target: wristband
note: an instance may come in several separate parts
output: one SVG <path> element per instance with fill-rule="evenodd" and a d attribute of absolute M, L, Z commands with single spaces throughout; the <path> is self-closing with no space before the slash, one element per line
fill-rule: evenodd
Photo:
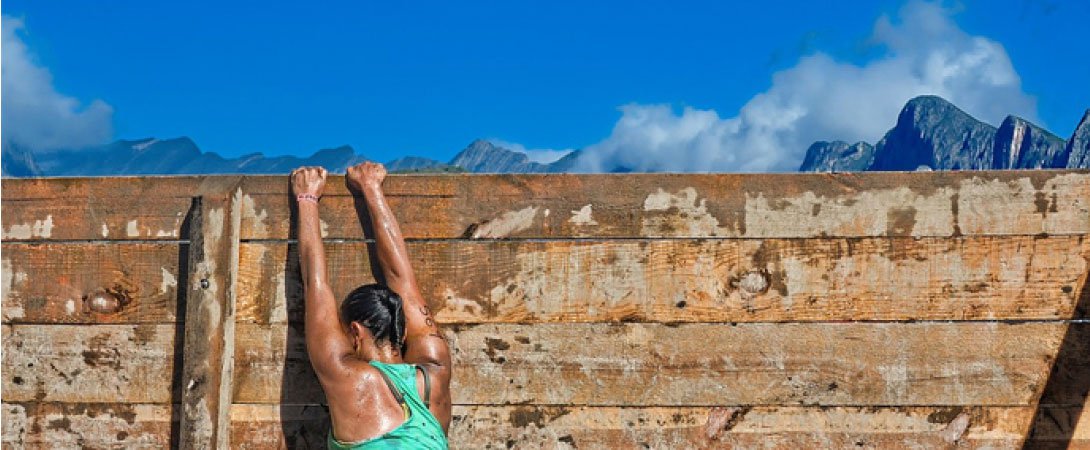
<path fill-rule="evenodd" d="M 310 201 L 318 204 L 320 197 L 312 194 L 298 194 L 295 199 L 299 202 L 306 201 Z"/>

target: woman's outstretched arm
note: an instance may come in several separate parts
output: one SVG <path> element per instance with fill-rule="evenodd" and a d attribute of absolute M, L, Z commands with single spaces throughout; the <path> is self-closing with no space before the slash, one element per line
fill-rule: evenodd
<path fill-rule="evenodd" d="M 299 257 L 305 300 L 305 340 L 309 358 L 319 379 L 325 384 L 333 377 L 344 372 L 344 359 L 351 351 L 351 346 L 341 326 L 335 298 L 328 283 L 325 254 L 320 229 L 318 201 L 322 194 L 326 179 L 326 170 L 320 167 L 301 167 L 291 173 L 291 182 L 294 199 L 298 207 L 296 217 Z"/>
<path fill-rule="evenodd" d="M 450 356 L 446 341 L 442 338 L 432 313 L 421 295 L 398 222 L 387 203 L 381 187 L 387 170 L 380 164 L 368 162 L 349 168 L 347 173 L 349 184 L 364 195 L 375 236 L 377 256 L 386 284 L 402 297 L 406 321 L 406 345 L 405 360 L 439 366 L 446 369 L 450 368 Z"/>

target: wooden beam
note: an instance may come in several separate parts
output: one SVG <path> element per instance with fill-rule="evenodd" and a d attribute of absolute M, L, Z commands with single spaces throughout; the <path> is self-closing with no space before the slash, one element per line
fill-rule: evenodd
<path fill-rule="evenodd" d="M 1073 171 L 1020 171 L 808 174 L 748 174 L 514 175 L 391 176 L 383 186 L 407 238 L 733 237 L 766 238 L 925 236 L 945 237 L 991 235 L 1084 234 L 1090 232 L 1090 170 Z M 284 177 L 247 177 L 244 182 L 243 239 L 286 239 L 290 228 L 288 185 Z M 362 238 L 356 203 L 344 187 L 343 177 L 331 177 L 322 204 L 323 229 L 328 238 Z"/>
<path fill-rule="evenodd" d="M 56 403 L 46 402 L 3 403 L 3 449 L 107 448 L 171 448 L 172 409 L 170 404 L 82 403 Z"/>
<path fill-rule="evenodd" d="M 562 442 L 576 448 L 755 448 L 771 444 L 778 448 L 897 448 L 918 446 L 922 448 L 1016 448 L 1021 446 L 1026 428 L 1033 414 L 1032 407 L 814 407 L 800 406 L 746 407 L 582 407 L 525 405 L 465 406 L 455 405 L 449 439 L 453 448 L 552 448 Z M 272 405 L 234 404 L 232 408 L 232 440 L 241 448 L 301 448 L 324 442 L 329 425 L 327 410 L 321 405 Z M 1058 440 L 1075 422 L 1056 423 L 1034 443 L 1047 443 Z M 1075 442 L 1090 444 L 1090 427 L 1083 426 L 1074 430 Z M 1057 416 L 1067 416 L 1068 408 L 1051 408 Z"/>
<path fill-rule="evenodd" d="M 3 381 L 2 388 L 4 401 L 152 403 L 171 403 L 171 380 L 174 372 L 175 326 L 150 324 L 132 325 L 101 324 L 92 326 L 68 325 L 15 324 L 2 326 Z"/>
<path fill-rule="evenodd" d="M 442 323 L 703 322 L 769 322 L 802 321 L 1066 319 L 1072 317 L 1090 259 L 1090 240 L 1082 236 L 922 238 L 664 240 L 524 241 L 435 241 L 408 244 L 422 290 Z M 302 322 L 303 300 L 294 244 L 257 242 L 240 245 L 239 321 L 261 323 Z M 326 243 L 332 287 L 337 298 L 373 280 L 366 245 L 361 242 Z"/>
<path fill-rule="evenodd" d="M 764 407 L 574 407 L 527 405 L 500 405 L 492 406 L 455 406 L 449 439 L 453 448 L 540 448 L 564 442 L 580 448 L 640 448 L 642 443 L 653 448 L 755 447 L 772 442 L 784 448 L 851 447 L 860 442 L 867 448 L 899 447 L 917 445 L 926 448 L 1019 448 L 1034 409 L 1030 407 L 821 407 L 792 406 Z M 102 448 L 131 447 L 170 447 L 171 410 L 169 405 L 92 403 L 3 403 L 3 443 L 5 448 L 54 448 L 60 445 Z M 322 405 L 271 405 L 235 404 L 231 406 L 232 449 L 307 448 L 324 444 L 329 428 L 328 413 Z M 1071 438 L 1074 447 L 1090 445 L 1090 422 L 1065 421 L 1051 424 L 1030 444 L 1044 446 Z M 1048 408 L 1052 417 L 1074 418 L 1067 407 Z"/>
<path fill-rule="evenodd" d="M 191 228 L 188 289 L 186 305 L 184 348 L 185 352 L 182 375 L 182 413 L 180 440 L 180 448 L 229 448 L 229 410 L 233 377 L 235 334 L 235 313 L 241 194 L 237 179 L 211 179 L 202 186 Z"/>
<path fill-rule="evenodd" d="M 485 325 L 452 327 L 446 331 L 454 360 L 453 401 L 458 404 L 539 404 L 591 406 L 808 405 L 843 406 L 880 405 L 1018 406 L 1034 404 L 1047 378 L 1067 325 L 1059 322 L 998 323 L 966 322 L 921 323 L 616 324 Z M 292 326 L 262 326 L 238 324 L 234 401 L 242 403 L 289 404 L 324 403 L 324 395 L 311 369 L 300 330 Z M 1081 404 L 1083 398 L 1069 395 L 1055 400 L 1059 405 Z M 1062 364 L 1086 364 L 1086 358 L 1075 358 Z"/>
<path fill-rule="evenodd" d="M 150 242 L 142 243 L 10 243 L 4 242 L 2 264 L 4 284 L 2 323 L 173 323 L 176 319 L 179 282 L 185 287 L 184 271 L 188 249 L 188 244 Z"/>
<path fill-rule="evenodd" d="M 3 179 L 2 217 L 0 231 L 5 242 L 22 241 L 96 240 L 183 240 L 189 238 L 185 234 L 185 218 L 202 178 L 190 177 L 120 177 L 116 178 L 97 178 Z"/>

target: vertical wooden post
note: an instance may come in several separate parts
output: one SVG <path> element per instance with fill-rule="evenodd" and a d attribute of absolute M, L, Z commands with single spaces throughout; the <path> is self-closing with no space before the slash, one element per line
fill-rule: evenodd
<path fill-rule="evenodd" d="M 182 382 L 182 411 L 179 448 L 186 449 L 229 448 L 229 415 L 233 374 L 236 282 L 238 266 L 241 191 L 238 177 L 209 177 L 201 188 L 191 223 L 188 286 L 185 317 Z"/>

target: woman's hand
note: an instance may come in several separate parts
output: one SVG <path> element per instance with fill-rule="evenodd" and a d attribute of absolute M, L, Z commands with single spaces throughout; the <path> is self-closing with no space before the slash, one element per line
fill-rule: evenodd
<path fill-rule="evenodd" d="M 347 169 L 347 179 L 351 187 L 361 191 L 368 187 L 380 187 L 387 173 L 386 169 L 382 164 L 373 162 L 364 162 Z"/>
<path fill-rule="evenodd" d="M 313 196 L 315 200 L 322 195 L 326 183 L 327 171 L 321 167 L 301 167 L 294 170 L 291 174 L 291 184 L 293 193 L 297 196 L 304 195 Z"/>

